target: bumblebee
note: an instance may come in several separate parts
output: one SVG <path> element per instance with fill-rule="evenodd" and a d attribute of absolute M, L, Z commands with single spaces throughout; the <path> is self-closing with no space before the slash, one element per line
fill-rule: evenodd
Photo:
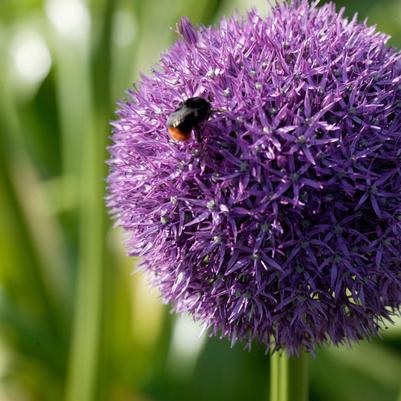
<path fill-rule="evenodd" d="M 208 119 L 212 111 L 211 104 L 203 98 L 199 97 L 191 97 L 182 102 L 176 110 L 171 114 L 169 116 L 166 123 L 171 138 L 178 142 L 188 141 L 191 137 L 191 131 L 200 123 Z"/>

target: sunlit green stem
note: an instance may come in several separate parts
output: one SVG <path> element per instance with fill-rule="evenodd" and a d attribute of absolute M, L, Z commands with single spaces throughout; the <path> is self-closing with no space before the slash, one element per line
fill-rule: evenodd
<path fill-rule="evenodd" d="M 289 358 L 283 353 L 276 352 L 271 356 L 270 390 L 270 401 L 308 401 L 308 370 L 307 355 L 303 353 L 298 357 L 293 357 Z"/>
<path fill-rule="evenodd" d="M 270 401 L 280 401 L 280 396 L 279 383 L 280 361 L 280 356 L 276 351 L 271 357 L 270 362 L 271 360 L 270 373 Z"/>

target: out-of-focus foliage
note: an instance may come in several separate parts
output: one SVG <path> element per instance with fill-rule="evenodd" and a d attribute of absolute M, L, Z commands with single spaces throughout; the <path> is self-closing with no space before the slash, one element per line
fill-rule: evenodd
<path fill-rule="evenodd" d="M 103 206 L 106 147 L 115 102 L 139 75 L 139 71 L 149 71 L 158 56 L 175 38 L 172 28 L 181 15 L 187 15 L 196 23 L 210 24 L 237 9 L 241 11 L 254 4 L 267 13 L 266 1 L 224 0 L 90 0 L 2 0 L 0 6 L 0 401 L 104 401 L 257 400 L 268 399 L 268 359 L 257 344 L 250 353 L 237 346 L 232 349 L 226 341 L 199 337 L 200 328 L 186 318 L 173 316 L 159 300 L 156 292 L 148 289 L 145 277 L 132 274 L 134 261 L 125 257 L 120 233 L 112 229 Z M 311 362 L 311 396 L 313 400 L 396 401 L 401 383 L 401 323 L 383 331 L 383 339 L 351 348 L 321 350 Z M 338 1 L 338 5 L 347 5 L 349 15 L 355 11 L 393 36 L 390 44 L 401 47 L 401 1 Z"/>

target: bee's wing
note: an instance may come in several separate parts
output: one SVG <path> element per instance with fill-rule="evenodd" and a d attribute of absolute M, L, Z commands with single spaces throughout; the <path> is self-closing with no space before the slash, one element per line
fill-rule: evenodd
<path fill-rule="evenodd" d="M 166 123 L 168 127 L 176 127 L 183 123 L 187 117 L 191 112 L 191 111 L 184 107 L 185 108 L 178 109 L 169 116 Z"/>

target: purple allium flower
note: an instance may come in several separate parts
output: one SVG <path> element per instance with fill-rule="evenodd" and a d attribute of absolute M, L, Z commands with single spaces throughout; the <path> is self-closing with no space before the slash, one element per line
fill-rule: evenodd
<path fill-rule="evenodd" d="M 141 255 L 141 268 L 151 273 L 153 283 L 159 287 L 164 298 L 179 312 L 187 312 L 206 323 L 212 333 L 249 343 L 255 339 L 274 349 L 286 348 L 290 354 L 329 341 L 337 344 L 376 334 L 379 322 L 389 320 L 401 303 L 401 54 L 386 46 L 387 36 L 353 18 L 350 22 L 331 4 L 320 7 L 304 0 L 278 5 L 267 19 L 253 11 L 245 18 L 223 19 L 217 27 L 195 29 L 186 18 L 181 21 L 177 29 L 183 37 L 166 52 L 152 75 L 143 77 L 138 90 L 129 91 L 128 100 L 120 104 L 111 147 L 108 206 L 129 236 L 127 245 L 130 255 Z M 197 128 L 193 140 L 185 143 L 175 142 L 167 135 L 166 120 L 182 101 L 195 95 L 209 100 L 215 112 Z"/>

